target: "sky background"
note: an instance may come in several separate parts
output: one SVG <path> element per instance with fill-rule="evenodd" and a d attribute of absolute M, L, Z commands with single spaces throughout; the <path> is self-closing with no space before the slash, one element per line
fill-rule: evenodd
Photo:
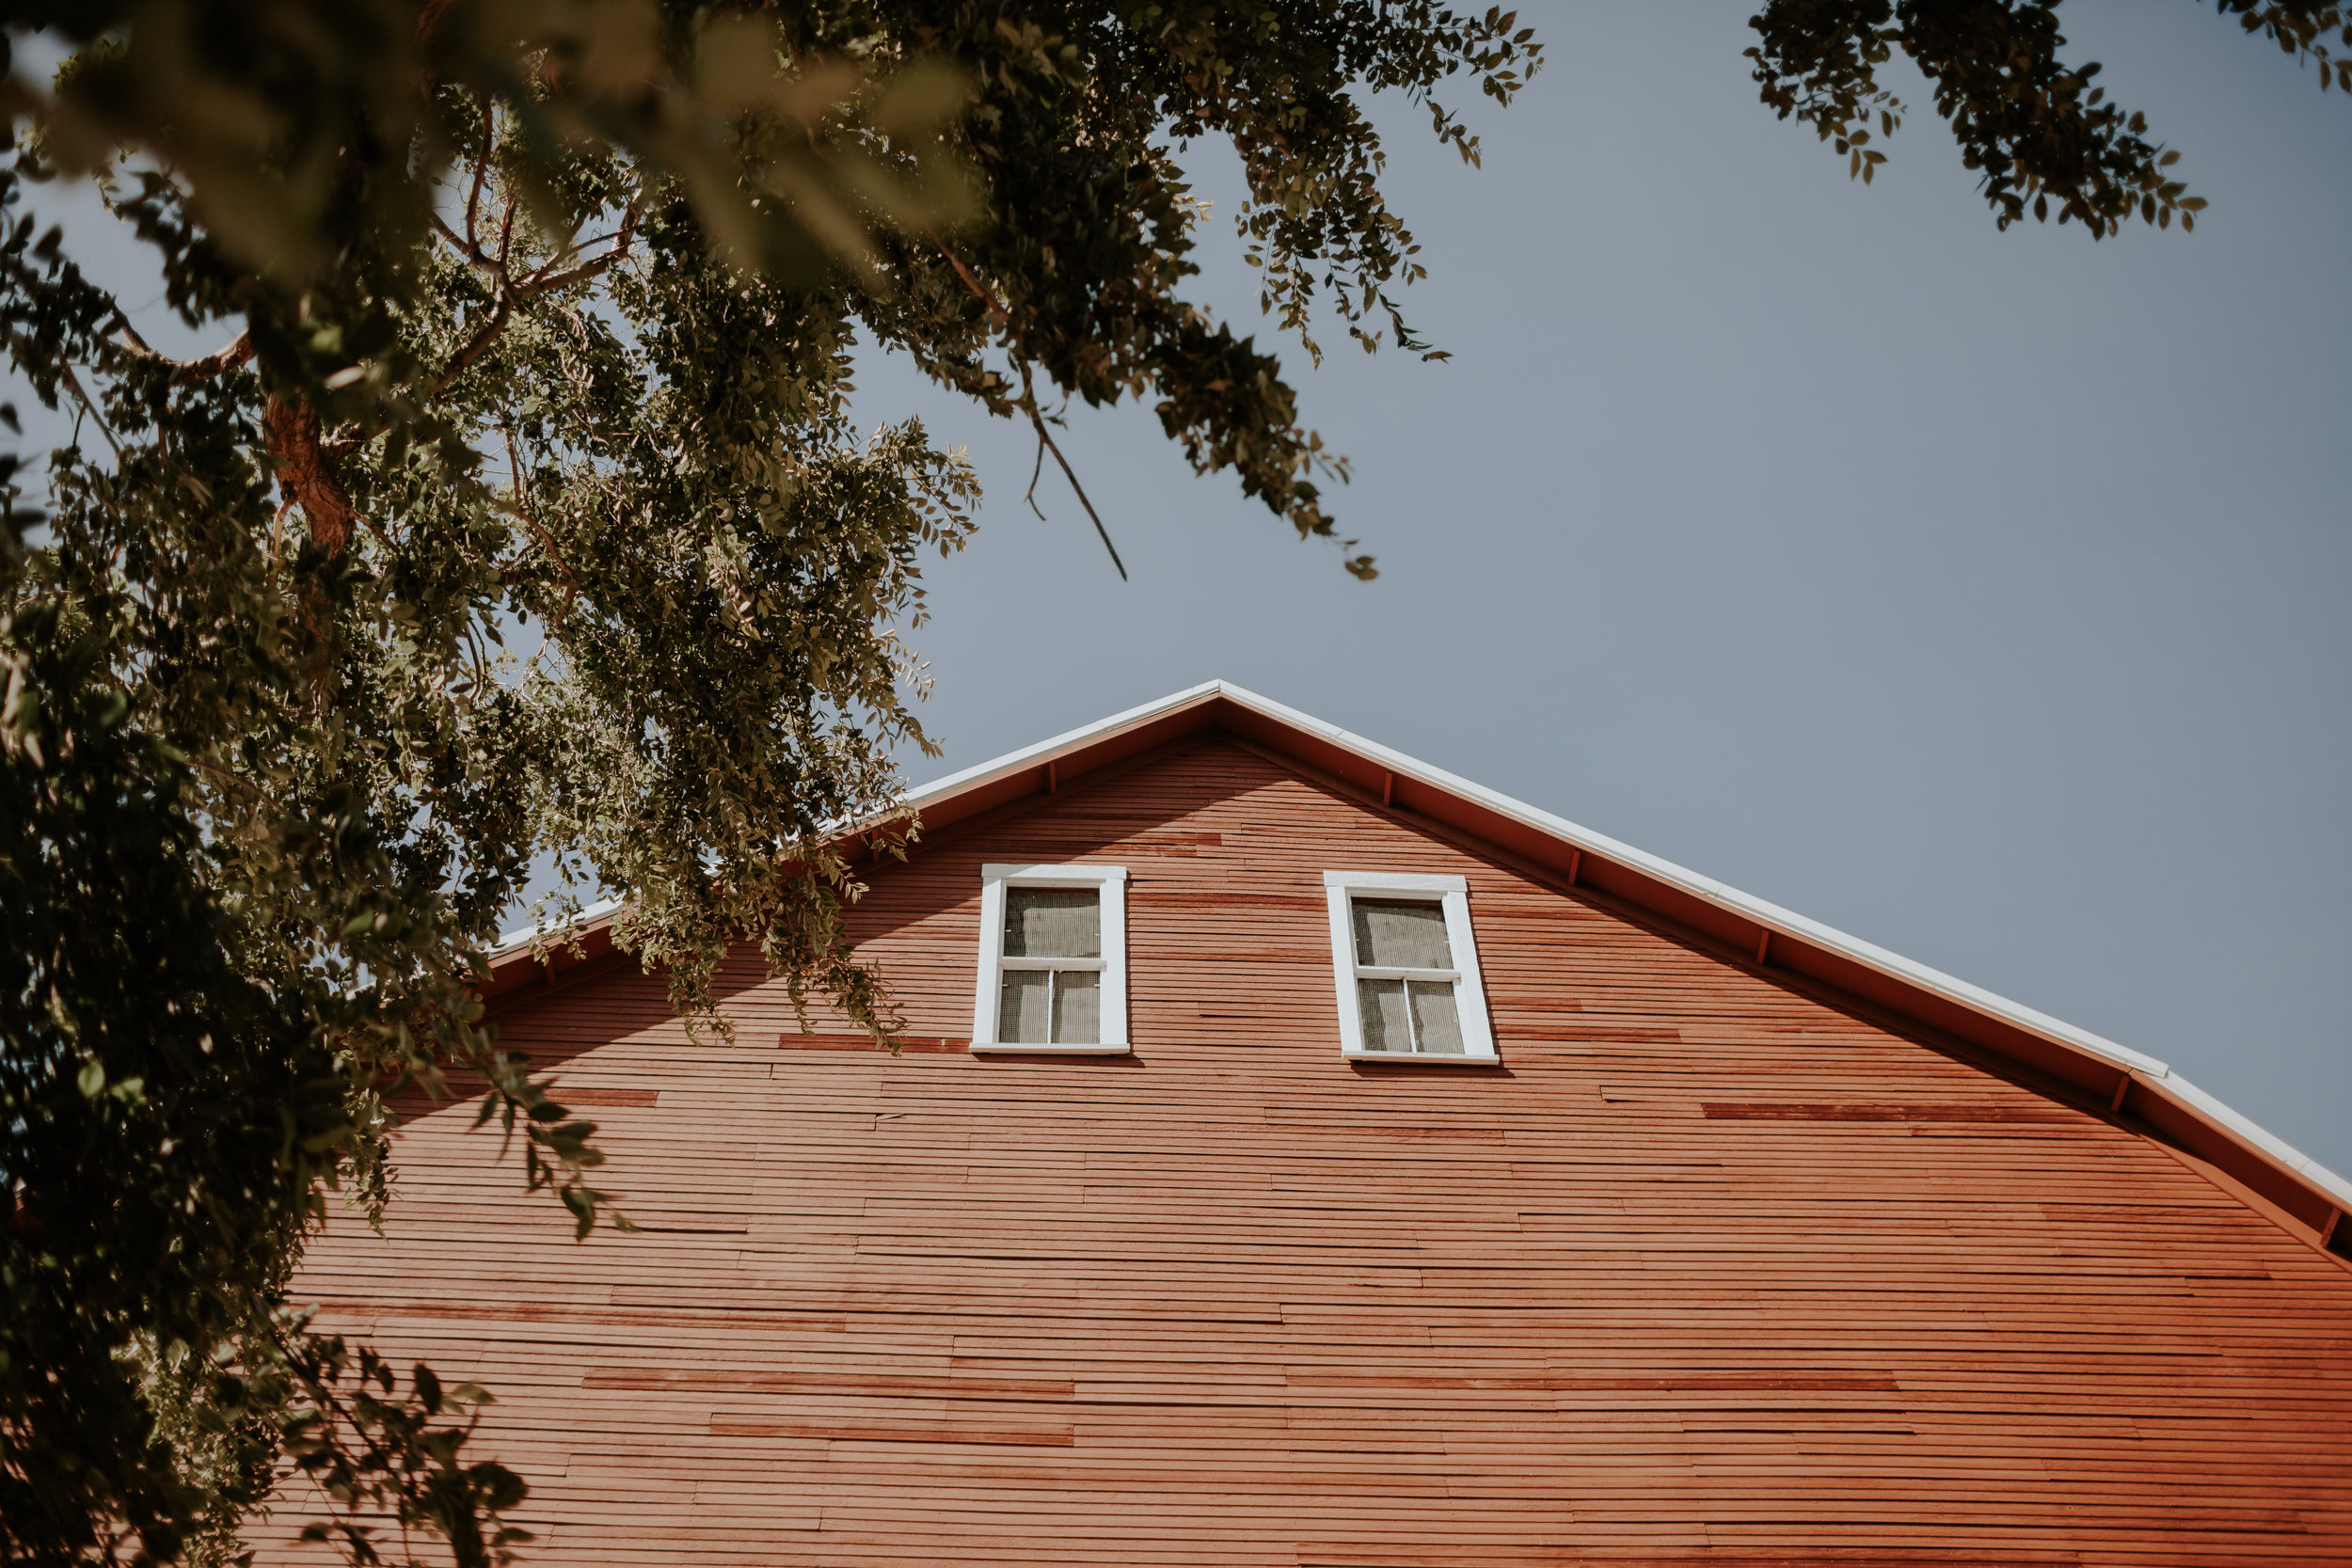
<path fill-rule="evenodd" d="M 1515 108 L 1467 103 L 1486 144 L 1483 171 L 1436 149 L 1415 112 L 1390 106 L 1391 198 L 1425 246 L 1411 314 L 1452 361 L 1364 356 L 1327 332 L 1323 370 L 1290 353 L 1307 420 L 1357 466 L 1332 510 L 1383 568 L 1364 585 L 1220 479 L 1195 480 L 1143 407 L 1073 413 L 1066 446 L 1133 574 L 1123 585 L 1049 463 L 1041 523 L 1022 503 L 1035 448 L 1019 431 L 925 389 L 898 358 L 869 355 L 859 386 L 867 422 L 920 411 L 940 440 L 968 444 L 989 491 L 974 547 L 929 572 L 937 617 L 914 637 L 937 677 L 924 718 L 947 754 L 908 770 L 930 779 L 1211 677 L 1225 678 L 2153 1055 L 2335 1168 L 2352 1170 L 2352 825 L 2351 682 L 2352 499 L 2345 466 L 2352 226 L 2352 102 L 2189 0 L 2068 5 L 2073 52 L 2185 155 L 2177 171 L 2214 202 L 2194 235 L 2137 230 L 2095 245 L 2076 227 L 1997 230 L 1915 75 L 1898 85 L 1915 109 L 1872 187 L 1848 182 L 1844 158 L 1759 105 L 1743 57 L 1753 0 L 1719 4 L 1529 6 L 1550 62 Z M 1237 194 L 1230 153 L 1193 149 L 1201 192 L 1217 201 L 1199 297 L 1263 333 L 1230 223 Z"/>
<path fill-rule="evenodd" d="M 1514 109 L 1454 94 L 1485 141 L 1485 169 L 1466 169 L 1402 103 L 1386 103 L 1391 200 L 1418 233 L 1431 277 L 1406 293 L 1416 325 L 1454 357 L 1365 356 L 1330 331 L 1324 369 L 1288 353 L 1306 418 L 1356 468 L 1330 508 L 1383 568 L 1365 585 L 1221 479 L 1195 479 L 1144 407 L 1073 412 L 1065 444 L 1133 574 L 1123 584 L 1050 465 L 1041 522 L 1023 503 L 1034 445 L 875 352 L 861 362 L 859 413 L 868 423 L 919 412 L 940 440 L 968 445 L 989 491 L 973 548 L 927 571 L 937 618 L 914 635 L 937 680 L 924 718 L 946 754 L 905 761 L 920 783 L 1215 676 L 1227 679 L 2158 1057 L 2315 1157 L 2352 1171 L 2352 619 L 2345 359 L 2352 337 L 2352 101 L 2191 0 L 2077 0 L 2064 10 L 2074 50 L 2185 156 L 2177 172 L 2213 203 L 2195 235 L 2138 230 L 2095 245 L 2074 227 L 1996 230 L 1915 75 L 1893 75 L 1914 110 L 1872 187 L 1848 182 L 1843 158 L 1759 105 L 1743 58 L 1753 1 L 1528 6 L 1550 62 Z M 1197 146 L 1187 159 L 1215 207 L 1196 297 L 1263 333 L 1231 222 L 1238 189 L 1231 152 Z M 218 346 L 151 323 L 175 353 Z"/>

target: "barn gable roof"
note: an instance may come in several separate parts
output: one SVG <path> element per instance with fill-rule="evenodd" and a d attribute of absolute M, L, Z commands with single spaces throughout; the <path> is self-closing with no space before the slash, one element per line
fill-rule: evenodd
<path fill-rule="evenodd" d="M 1212 680 L 938 780 L 905 796 L 927 835 L 1092 781 L 1205 730 L 1220 730 L 1337 787 L 1451 835 L 1468 837 L 1542 879 L 1630 907 L 1701 940 L 1724 958 L 1804 984 L 1823 986 L 2082 1107 L 2103 1113 L 2209 1166 L 2295 1234 L 2342 1256 L 2352 1242 L 2352 1183 L 2200 1089 L 2160 1061 L 1229 683 Z M 567 952 L 532 954 L 532 932 L 519 933 L 497 953 L 483 994 L 502 1007 L 603 971 L 618 959 L 610 932 L 616 908 L 606 904 L 587 911 Z"/>

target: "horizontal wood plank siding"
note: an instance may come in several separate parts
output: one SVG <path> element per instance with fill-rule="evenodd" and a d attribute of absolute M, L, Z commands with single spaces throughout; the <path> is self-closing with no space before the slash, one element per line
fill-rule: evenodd
<path fill-rule="evenodd" d="M 403 1133 L 398 1200 L 385 1238 L 339 1216 L 302 1275 L 322 1322 L 497 1390 L 480 1442 L 532 1481 L 533 1560 L 577 1564 L 1094 1563 L 1340 1568 L 1585 1563 L 2352 1563 L 2352 1275 L 2180 1158 L 2108 1119 L 1896 1033 L 1773 977 L 1326 789 L 1246 748 L 1203 736 L 1184 751 L 875 865 L 850 933 L 890 976 L 918 1047 L 893 1058 L 818 1008 L 803 1019 L 745 957 L 723 987 L 734 1038 L 689 1037 L 655 980 L 620 969 L 551 989 L 501 1015 L 501 1041 L 559 1069 L 558 1095 L 596 1108 L 612 1184 L 646 1234 L 571 1243 L 569 1222 L 457 1107 L 419 1115 Z M 1127 864 L 1133 1055 L 1088 1059 L 969 1055 L 981 863 L 1091 860 Z M 1353 1067 L 1341 1060 L 1321 874 L 1327 868 L 1466 875 L 1502 1068 Z M 262 1560 L 299 1560 L 290 1494 Z"/>

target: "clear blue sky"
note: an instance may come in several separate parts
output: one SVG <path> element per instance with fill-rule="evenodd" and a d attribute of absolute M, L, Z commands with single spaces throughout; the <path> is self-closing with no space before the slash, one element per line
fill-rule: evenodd
<path fill-rule="evenodd" d="M 1048 477 L 1043 524 L 1021 503 L 1034 449 L 1015 431 L 916 388 L 902 362 L 876 357 L 861 374 L 865 418 L 921 410 L 942 439 L 969 443 L 990 492 L 974 549 L 930 573 L 939 616 L 913 640 L 934 662 L 935 776 L 1211 676 L 1224 677 L 2149 1053 L 2338 1169 L 2352 1169 L 2352 826 L 2351 494 L 2345 462 L 2352 246 L 2352 102 L 2190 0 L 2068 5 L 2068 29 L 2125 103 L 2146 108 L 2212 206 L 2195 235 L 2135 231 L 2095 245 L 2076 228 L 1996 230 L 1923 90 L 1874 187 L 1848 182 L 1843 159 L 1758 105 L 1742 60 L 1751 0 L 1702 5 L 1529 7 L 1551 62 L 1516 109 L 1472 113 L 1486 144 L 1483 172 L 1436 151 L 1411 112 L 1390 112 L 1392 199 L 1426 245 L 1416 321 L 1455 356 L 1440 366 L 1337 345 L 1319 374 L 1295 355 L 1309 420 L 1358 466 L 1336 508 L 1385 573 L 1362 586 L 1220 480 L 1193 480 L 1142 408 L 1074 416 L 1067 443 L 1135 578 L 1121 585 L 1068 492 Z M 1195 150 L 1217 214 L 1203 296 L 1254 326 L 1254 295 L 1230 236 L 1231 166 Z"/>

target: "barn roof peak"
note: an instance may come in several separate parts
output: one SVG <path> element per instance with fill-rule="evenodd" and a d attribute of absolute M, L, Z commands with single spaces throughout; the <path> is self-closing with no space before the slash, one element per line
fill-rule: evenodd
<path fill-rule="evenodd" d="M 1479 840 L 1553 881 L 1625 902 L 1692 931 L 1756 969 L 1829 986 L 1945 1038 L 2022 1068 L 2070 1100 L 2085 1102 L 2202 1162 L 2307 1239 L 2343 1253 L 2352 1224 L 2338 1224 L 2352 1208 L 2352 1183 L 2194 1085 L 2161 1061 L 1223 680 L 1210 680 L 911 789 L 901 803 L 918 813 L 928 832 L 1031 797 L 1050 795 L 1206 729 L 1222 730 L 1389 811 Z M 495 958 L 487 996 L 531 989 L 547 960 L 528 952 L 536 932 L 521 932 Z M 613 905 L 581 911 L 590 948 L 609 951 Z"/>

